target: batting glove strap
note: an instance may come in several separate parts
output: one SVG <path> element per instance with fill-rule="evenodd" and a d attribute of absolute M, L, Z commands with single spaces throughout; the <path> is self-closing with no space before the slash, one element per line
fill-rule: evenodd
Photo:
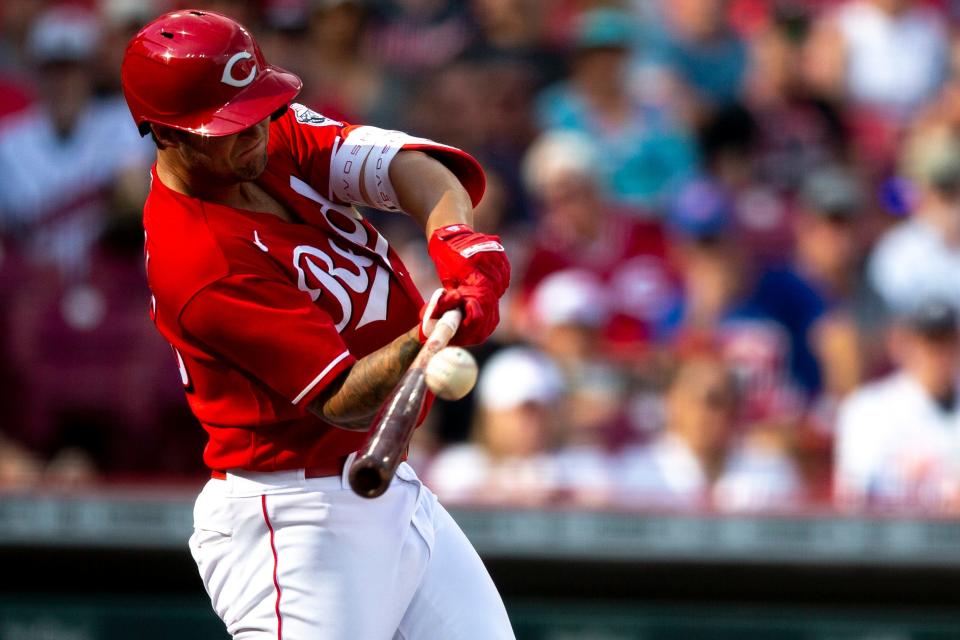
<path fill-rule="evenodd" d="M 428 246 L 428 251 L 435 265 L 439 277 L 445 288 L 454 289 L 468 281 L 473 285 L 481 282 L 491 290 L 497 298 L 503 295 L 509 284 L 510 278 L 510 265 L 503 247 L 498 236 L 479 233 L 466 224 L 454 224 L 435 230 L 430 239 Z"/>

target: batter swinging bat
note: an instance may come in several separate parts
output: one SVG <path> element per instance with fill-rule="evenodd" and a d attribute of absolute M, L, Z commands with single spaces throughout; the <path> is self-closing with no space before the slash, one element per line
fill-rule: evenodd
<path fill-rule="evenodd" d="M 361 497 L 376 498 L 386 491 L 407 449 L 418 419 L 422 411 L 427 389 L 425 378 L 425 369 L 431 358 L 447 344 L 456 332 L 462 318 L 461 310 L 456 309 L 445 312 L 437 322 L 433 331 L 406 372 L 386 400 L 374 420 L 371 435 L 351 466 L 348 477 L 351 488 Z"/>

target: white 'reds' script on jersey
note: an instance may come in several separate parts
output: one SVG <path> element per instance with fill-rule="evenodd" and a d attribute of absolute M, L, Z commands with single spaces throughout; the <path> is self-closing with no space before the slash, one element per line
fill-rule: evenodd
<path fill-rule="evenodd" d="M 385 238 L 378 232 L 374 251 L 383 259 L 383 264 L 378 263 L 371 287 L 366 269 L 374 264 L 373 260 L 341 247 L 331 239 L 329 243 L 330 249 L 356 266 L 356 273 L 343 267 L 335 267 L 332 257 L 320 248 L 304 245 L 298 246 L 293 253 L 293 263 L 298 273 L 298 288 L 309 294 L 312 300 L 316 301 L 323 291 L 329 292 L 341 306 L 342 315 L 335 328 L 341 333 L 353 316 L 352 300 L 343 285 L 347 286 L 356 293 L 361 293 L 369 289 L 369 297 L 356 328 L 387 318 L 389 292 L 389 275 L 384 265 L 389 265 L 388 250 L 389 246 Z M 336 204 L 325 198 L 309 185 L 295 176 L 290 176 L 290 187 L 298 193 L 320 204 L 322 213 L 332 228 L 347 241 L 359 246 L 366 246 L 369 240 L 367 229 L 357 220 L 358 213 L 350 207 Z M 353 229 L 347 232 L 331 221 L 329 215 L 330 211 L 337 211 L 353 224 Z M 311 286 L 307 273 L 312 275 L 318 286 Z"/>

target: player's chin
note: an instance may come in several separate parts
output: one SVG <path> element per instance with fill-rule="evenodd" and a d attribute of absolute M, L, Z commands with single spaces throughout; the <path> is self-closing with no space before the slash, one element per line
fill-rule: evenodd
<path fill-rule="evenodd" d="M 266 169 L 267 161 L 267 155 L 265 151 L 262 155 L 254 156 L 239 163 L 235 167 L 235 173 L 240 180 L 248 181 L 257 179 Z"/>

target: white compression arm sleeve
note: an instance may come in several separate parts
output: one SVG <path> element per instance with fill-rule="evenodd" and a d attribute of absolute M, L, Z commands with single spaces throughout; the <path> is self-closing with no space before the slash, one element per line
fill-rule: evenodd
<path fill-rule="evenodd" d="M 390 180 L 389 171 L 390 164 L 400 150 L 407 145 L 416 145 L 420 148 L 427 147 L 451 150 L 455 148 L 426 139 L 411 136 L 402 132 L 369 126 L 360 126 L 350 131 L 332 153 L 330 175 L 333 194 L 339 201 L 371 206 L 378 209 L 390 211 L 401 211 L 395 190 Z"/>

